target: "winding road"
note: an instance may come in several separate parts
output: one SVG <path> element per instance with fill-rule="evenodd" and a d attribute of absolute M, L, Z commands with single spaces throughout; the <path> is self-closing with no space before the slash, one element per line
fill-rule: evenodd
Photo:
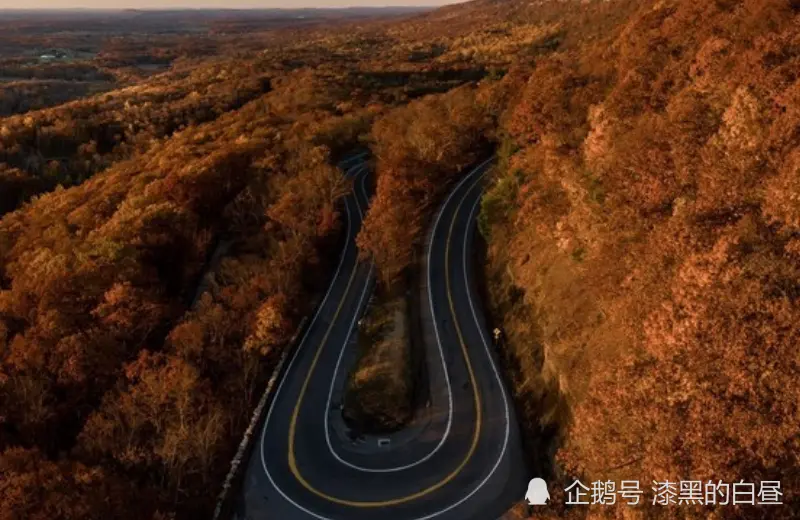
<path fill-rule="evenodd" d="M 471 250 L 484 173 L 489 167 L 488 161 L 468 173 L 452 190 L 435 217 L 426 241 L 426 255 L 420 301 L 430 399 L 411 425 L 401 432 L 382 438 L 357 436 L 348 430 L 341 417 L 341 399 L 346 379 L 356 360 L 356 324 L 368 305 L 374 285 L 374 270 L 370 263 L 359 261 L 355 240 L 368 204 L 368 169 L 361 159 L 347 171 L 354 181 L 354 192 L 346 197 L 347 229 L 345 246 L 329 288 L 289 364 L 274 395 L 248 466 L 236 514 L 238 519 L 401 520 L 495 520 L 524 496 L 527 478 L 513 406 L 502 381 L 474 282 Z"/>

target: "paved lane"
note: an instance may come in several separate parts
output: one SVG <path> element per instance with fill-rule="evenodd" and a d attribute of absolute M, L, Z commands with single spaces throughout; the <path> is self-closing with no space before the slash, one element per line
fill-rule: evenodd
<path fill-rule="evenodd" d="M 374 270 L 368 262 L 360 262 L 354 241 L 368 204 L 368 172 L 362 163 L 351 167 L 349 173 L 354 179 L 354 192 L 346 198 L 347 238 L 334 279 L 276 392 L 264 424 L 260 441 L 249 463 L 239 507 L 239 518 L 355 520 L 380 518 L 384 520 L 493 520 L 524 495 L 527 481 L 513 409 L 499 373 L 473 279 L 472 248 L 483 174 L 490 165 L 484 162 L 455 186 L 438 212 L 427 238 L 422 317 L 427 366 L 431 392 L 430 406 L 418 412 L 421 419 L 405 431 L 391 436 L 389 446 L 379 447 L 377 439 L 368 437 L 355 442 L 346 433 L 339 408 L 341 392 L 355 357 L 355 325 L 365 309 L 374 285 Z"/>

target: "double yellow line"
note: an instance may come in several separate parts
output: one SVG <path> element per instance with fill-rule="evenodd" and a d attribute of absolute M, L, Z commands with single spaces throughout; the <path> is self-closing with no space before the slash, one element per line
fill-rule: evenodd
<path fill-rule="evenodd" d="M 297 481 L 307 490 L 317 496 L 333 503 L 356 508 L 374 508 L 398 505 L 419 499 L 439 489 L 454 479 L 467 465 L 474 454 L 479 441 L 482 424 L 481 398 L 473 368 L 456 314 L 452 294 L 450 275 L 450 247 L 455 224 L 464 202 L 482 176 L 478 174 L 478 180 L 469 186 L 454 212 L 448 231 L 445 255 L 445 268 L 446 288 L 451 312 L 473 390 L 476 416 L 476 426 L 470 447 L 461 463 L 449 474 L 437 483 L 415 493 L 405 496 L 383 501 L 354 501 L 332 496 L 317 489 L 306 480 L 298 469 L 295 453 L 295 441 L 298 416 L 310 381 L 322 352 L 322 348 L 327 342 L 334 325 L 337 321 L 358 269 L 353 269 L 340 302 L 313 359 L 294 408 L 290 424 L 288 444 L 288 464 L 291 472 Z"/>

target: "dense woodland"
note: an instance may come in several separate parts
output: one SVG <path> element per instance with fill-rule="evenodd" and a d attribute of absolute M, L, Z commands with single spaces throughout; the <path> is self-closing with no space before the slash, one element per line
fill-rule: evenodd
<path fill-rule="evenodd" d="M 641 508 L 634 514 L 661 518 L 796 518 L 800 509 L 796 488 L 800 483 L 800 359 L 796 354 L 800 331 L 800 274 L 798 270 L 800 102 L 800 7 L 797 2 L 761 0 L 706 2 L 670 1 L 561 3 L 481 2 L 448 8 L 482 23 L 500 18 L 520 21 L 552 21 L 550 8 L 558 10 L 557 40 L 518 52 L 500 83 L 483 80 L 474 95 L 496 101 L 469 105 L 499 125 L 488 132 L 485 118 L 470 118 L 466 109 L 430 131 L 426 117 L 452 106 L 460 91 L 410 104 L 386 116 L 410 124 L 375 125 L 373 132 L 378 168 L 378 192 L 360 242 L 374 256 L 388 285 L 409 264 L 431 211 L 428 199 L 414 189 L 434 194 L 468 162 L 464 153 L 481 149 L 470 130 L 495 142 L 498 158 L 482 208 L 479 225 L 487 243 L 486 285 L 495 319 L 505 332 L 504 355 L 533 465 L 568 485 L 573 480 L 666 480 L 781 481 L 786 505 L 772 508 L 746 506 Z M 553 516 L 626 518 L 635 512 L 622 505 L 558 510 Z M 555 462 L 541 455 L 557 449 Z"/>
<path fill-rule="evenodd" d="M 190 518 L 207 510 L 269 367 L 307 305 L 307 294 L 322 286 L 328 261 L 320 255 L 335 245 L 339 222 L 335 201 L 347 189 L 342 175 L 330 165 L 322 114 L 299 121 L 288 118 L 285 91 L 276 90 L 210 123 L 192 125 L 130 158 L 121 159 L 81 185 L 43 195 L 2 220 L 2 275 L 3 357 L 0 399 L 3 415 L 0 443 L 4 448 L 3 518 L 53 518 L 65 499 L 87 506 L 97 499 L 99 509 L 90 509 L 91 517 L 102 518 L 109 486 L 121 501 L 130 496 L 150 497 L 124 509 L 131 519 L 176 511 Z M 227 252 L 201 296 L 194 294 L 213 251 L 224 244 Z M 299 100 L 288 113 L 312 112 L 314 100 Z M 51 478 L 56 479 L 46 501 L 38 494 Z M 86 518 L 78 509 L 70 518 Z"/>
<path fill-rule="evenodd" d="M 190 69 L 213 57 L 253 56 L 265 50 L 303 42 L 313 30 L 334 25 L 351 24 L 379 19 L 388 19 L 415 11 L 401 8 L 322 10 L 318 9 L 214 10 L 141 11 L 137 10 L 56 10 L 4 10 L 0 19 L 0 117 L 58 105 L 98 93 L 136 85 L 150 77 L 178 68 Z M 281 57 L 300 65 L 297 54 Z"/>
<path fill-rule="evenodd" d="M 800 122 L 798 117 L 800 6 L 784 1 L 644 2 L 602 46 L 588 45 L 539 61 L 507 115 L 501 167 L 483 204 L 493 275 L 504 265 L 508 304 L 518 308 L 519 315 L 504 314 L 518 353 L 535 336 L 541 344 L 541 377 L 528 382 L 555 386 L 569 410 L 568 429 L 557 461 L 568 471 L 600 479 L 662 479 L 782 480 L 786 508 L 719 507 L 716 517 L 789 518 L 798 514 L 800 419 L 797 346 L 800 332 L 797 189 Z M 680 508 L 660 515 L 695 517 L 711 514 L 696 507 Z M 557 407 L 546 396 L 528 412 L 542 418 L 541 406 Z M 532 396 L 542 391 L 524 387 Z"/>
<path fill-rule="evenodd" d="M 496 152 L 497 165 L 489 176 L 479 222 L 485 242 L 485 281 L 493 321 L 506 332 L 501 352 L 533 466 L 553 479 L 782 481 L 784 507 L 585 507 L 550 511 L 555 517 L 636 518 L 796 518 L 800 480 L 800 357 L 800 262 L 800 6 L 794 0 L 626 0 L 581 2 L 481 0 L 399 20 L 340 20 L 300 27 L 253 28 L 241 21 L 215 22 L 199 53 L 177 43 L 161 61 L 170 68 L 157 74 L 121 73 L 139 54 L 135 39 L 106 43 L 119 54 L 91 61 L 125 85 L 41 110 L 21 106 L 0 122 L 0 309 L 0 520 L 207 517 L 233 452 L 277 356 L 325 283 L 341 240 L 340 198 L 350 187 L 335 163 L 348 151 L 368 145 L 375 158 L 377 189 L 358 243 L 378 267 L 384 292 L 404 282 L 432 213 L 447 190 L 470 166 Z"/>
<path fill-rule="evenodd" d="M 209 516 L 233 454 L 267 377 L 296 327 L 325 286 L 342 241 L 339 198 L 351 188 L 336 165 L 338 159 L 362 146 L 374 121 L 390 109 L 431 92 L 443 92 L 486 74 L 483 68 L 406 62 L 388 68 L 387 54 L 408 55 L 378 24 L 350 34 L 311 27 L 300 38 L 287 28 L 259 34 L 258 42 L 270 48 L 208 57 L 177 56 L 168 71 L 120 88 L 48 108 L 0 118 L 0 335 L 0 519 L 193 518 Z"/>

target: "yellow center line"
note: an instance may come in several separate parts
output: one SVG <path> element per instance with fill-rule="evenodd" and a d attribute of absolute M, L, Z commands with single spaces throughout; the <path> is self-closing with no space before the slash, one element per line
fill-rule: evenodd
<path fill-rule="evenodd" d="M 449 264 L 452 236 L 456 220 L 465 200 L 475 185 L 474 183 L 465 193 L 455 211 L 450 226 L 446 243 L 445 260 L 446 289 L 453 320 L 469 375 L 474 395 L 476 418 L 476 426 L 469 451 L 458 467 L 443 479 L 430 487 L 409 495 L 383 501 L 358 501 L 348 500 L 332 496 L 315 488 L 303 477 L 298 468 L 295 453 L 295 440 L 297 424 L 300 409 L 312 375 L 322 352 L 322 348 L 327 342 L 334 325 L 338 318 L 357 271 L 357 266 L 353 270 L 344 293 L 327 330 L 316 353 L 303 384 L 295 407 L 292 415 L 289 432 L 288 462 L 291 473 L 302 486 L 315 495 L 333 503 L 358 508 L 372 508 L 392 506 L 412 501 L 427 495 L 442 487 L 452 480 L 462 471 L 474 454 L 479 440 L 482 422 L 482 416 L 480 394 L 473 369 L 455 311 L 452 295 Z"/>

